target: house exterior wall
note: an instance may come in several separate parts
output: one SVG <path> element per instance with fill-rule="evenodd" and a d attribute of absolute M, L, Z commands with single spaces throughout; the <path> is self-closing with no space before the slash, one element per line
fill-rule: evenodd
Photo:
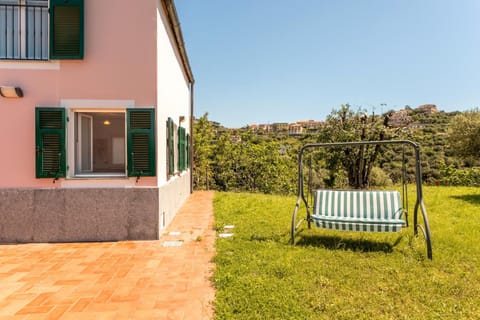
<path fill-rule="evenodd" d="M 185 172 L 171 181 L 167 184 L 159 188 L 158 196 L 159 210 L 159 225 L 160 231 L 170 224 L 174 217 L 176 213 L 180 208 L 188 197 L 190 193 L 190 173 Z"/>
<path fill-rule="evenodd" d="M 191 114 L 191 80 L 186 74 L 168 15 L 164 10 L 168 1 L 144 0 L 133 3 L 129 0 L 85 0 L 85 54 L 83 60 L 66 60 L 42 62 L 12 61 L 0 61 L 0 86 L 21 86 L 25 97 L 18 99 L 0 98 L 0 145 L 3 151 L 0 160 L 0 242 L 40 242 L 134 240 L 158 239 L 162 231 L 171 221 L 190 193 L 190 170 L 167 175 L 166 121 L 170 116 L 176 125 L 185 127 L 189 133 Z M 77 108 L 101 109 L 136 108 L 155 108 L 156 146 L 156 176 L 136 178 L 99 178 L 79 179 L 65 178 L 57 179 L 35 179 L 35 107 L 65 107 L 69 116 Z M 73 126 L 68 125 L 67 140 L 73 139 Z M 67 154 L 72 154 L 73 143 L 67 142 Z M 71 158 L 66 164 L 73 164 Z"/>
<path fill-rule="evenodd" d="M 174 123 L 178 126 L 186 127 L 187 134 L 190 134 L 190 120 L 192 116 L 190 108 L 192 96 L 192 89 L 183 68 L 180 54 L 176 45 L 173 41 L 174 37 L 173 30 L 169 28 L 168 17 L 164 9 L 163 4 L 159 0 L 157 10 L 157 114 L 157 119 L 159 124 L 157 127 L 157 155 L 158 159 L 157 166 L 157 183 L 160 188 L 159 199 L 160 213 L 161 221 L 160 226 L 165 226 L 169 224 L 177 211 L 186 199 L 190 193 L 191 170 L 188 169 L 182 173 L 169 176 L 167 168 L 167 149 L 166 145 L 167 137 L 167 133 L 165 125 L 169 117 L 173 119 Z M 177 168 L 177 162 L 174 167 Z"/>
<path fill-rule="evenodd" d="M 166 134 L 166 130 L 164 126 L 170 116 L 175 124 L 186 128 L 188 134 L 191 115 L 190 108 L 191 88 L 183 70 L 180 55 L 173 41 L 173 31 L 168 26 L 167 17 L 160 2 L 157 11 L 157 107 L 157 118 L 160 125 L 157 128 L 157 134 L 158 138 L 157 145 L 159 160 L 157 170 L 158 185 L 164 185 L 169 179 L 167 172 L 167 151 L 165 142 L 167 138 Z M 180 124 L 180 116 L 184 117 Z"/>
<path fill-rule="evenodd" d="M 9 150 L 12 156 L 0 158 L 0 187 L 61 187 L 61 181 L 52 186 L 52 179 L 35 179 L 35 107 L 60 107 L 65 100 L 86 101 L 133 101 L 135 107 L 155 107 L 157 102 L 156 55 L 156 0 L 143 0 L 134 6 L 130 0 L 85 0 L 85 59 L 70 61 L 66 60 L 47 62 L 34 62 L 18 61 L 14 62 L 0 61 L 0 85 L 17 86 L 23 89 L 24 97 L 20 99 L 0 99 L 0 144 L 3 150 Z"/>

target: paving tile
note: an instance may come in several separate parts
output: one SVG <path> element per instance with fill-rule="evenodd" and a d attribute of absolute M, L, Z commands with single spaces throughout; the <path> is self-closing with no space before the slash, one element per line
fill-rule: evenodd
<path fill-rule="evenodd" d="M 14 314 L 19 315 L 24 315 L 42 313 L 47 313 L 53 309 L 55 307 L 51 306 L 47 306 L 49 305 L 45 306 L 27 306 L 21 309 L 17 312 Z"/>
<path fill-rule="evenodd" d="M 99 294 L 93 301 L 95 303 L 104 303 L 108 302 L 114 291 L 115 290 L 103 289 Z"/>
<path fill-rule="evenodd" d="M 45 319 L 48 320 L 56 320 L 61 318 L 64 313 L 68 310 L 70 306 L 68 305 L 57 305 L 48 313 Z"/>
<path fill-rule="evenodd" d="M 0 318 L 5 317 L 11 316 L 15 314 L 19 311 L 24 307 L 24 303 L 15 301 L 4 301 L 0 303 Z"/>
<path fill-rule="evenodd" d="M 91 298 L 81 298 L 77 300 L 77 301 L 72 307 L 69 311 L 74 312 L 82 312 L 89 304 L 92 300 Z"/>
<path fill-rule="evenodd" d="M 164 319 L 208 320 L 213 318 L 212 303 L 215 293 L 210 280 L 214 267 L 213 262 L 215 234 L 213 227 L 213 192 L 195 192 L 184 204 L 171 224 L 158 241 L 135 241 L 92 243 L 72 243 L 5 245 L 0 246 L 0 319 L 28 320 L 41 319 Z M 163 247 L 163 241 L 183 241 L 182 247 Z M 180 232 L 176 233 L 169 235 L 171 231 Z"/>

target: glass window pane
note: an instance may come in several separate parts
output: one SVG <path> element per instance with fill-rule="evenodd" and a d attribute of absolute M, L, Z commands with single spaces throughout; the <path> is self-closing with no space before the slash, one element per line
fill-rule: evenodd
<path fill-rule="evenodd" d="M 86 115 L 81 114 L 79 117 L 80 135 L 79 145 L 80 147 L 80 154 L 81 156 L 79 160 L 80 166 L 80 172 L 92 172 L 92 127 L 93 117 Z"/>
<path fill-rule="evenodd" d="M 77 175 L 86 174 L 95 175 L 126 174 L 125 131 L 125 113 L 113 112 L 85 112 L 83 113 L 77 113 L 76 122 L 76 132 L 77 136 L 76 141 L 77 145 L 76 150 L 76 169 L 75 171 Z M 85 119 L 92 119 L 89 125 Z"/>
<path fill-rule="evenodd" d="M 9 59 L 19 59 L 19 45 L 20 41 L 19 22 L 19 18 L 20 10 L 18 6 L 15 6 L 19 3 L 15 0 L 15 1 L 2 0 L 0 3 L 0 58 Z"/>
<path fill-rule="evenodd" d="M 48 6 L 47 8 L 48 2 L 36 0 L 36 1 L 27 1 L 28 6 L 26 8 L 26 58 L 31 59 L 39 59 L 44 60 L 48 59 Z"/>

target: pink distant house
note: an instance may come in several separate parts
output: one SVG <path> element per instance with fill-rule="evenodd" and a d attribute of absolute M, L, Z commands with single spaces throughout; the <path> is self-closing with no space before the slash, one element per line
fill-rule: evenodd
<path fill-rule="evenodd" d="M 173 0 L 0 0 L 0 242 L 37 242 L 90 241 L 157 239 L 191 192 L 191 152 L 193 100 L 193 80 Z"/>

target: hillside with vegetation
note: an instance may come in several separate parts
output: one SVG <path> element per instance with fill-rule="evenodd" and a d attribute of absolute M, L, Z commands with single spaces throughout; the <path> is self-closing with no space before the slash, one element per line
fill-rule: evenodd
<path fill-rule="evenodd" d="M 246 191 L 267 193 L 290 194 L 295 192 L 297 185 L 297 163 L 298 151 L 305 143 L 375 140 L 408 139 L 417 143 L 421 146 L 422 157 L 421 161 L 423 182 L 432 185 L 461 185 L 480 186 L 480 158 L 478 154 L 480 137 L 480 110 L 462 112 L 448 112 L 438 111 L 434 105 L 426 105 L 414 109 L 407 107 L 401 110 L 392 110 L 381 115 L 368 114 L 361 110 L 354 110 L 348 105 L 343 105 L 337 110 L 333 110 L 322 125 L 315 130 L 307 130 L 302 134 L 290 135 L 285 126 L 278 126 L 277 130 L 268 131 L 257 130 L 247 127 L 236 129 L 224 128 L 221 124 L 209 121 L 207 114 L 196 120 L 194 127 L 194 185 L 196 189 L 211 189 L 223 191 Z M 405 168 L 407 182 L 412 182 L 414 170 L 413 149 L 402 149 L 389 147 L 376 148 L 319 151 L 308 155 L 306 159 L 311 184 L 317 186 L 361 188 L 397 184 L 401 182 L 403 168 Z"/>

